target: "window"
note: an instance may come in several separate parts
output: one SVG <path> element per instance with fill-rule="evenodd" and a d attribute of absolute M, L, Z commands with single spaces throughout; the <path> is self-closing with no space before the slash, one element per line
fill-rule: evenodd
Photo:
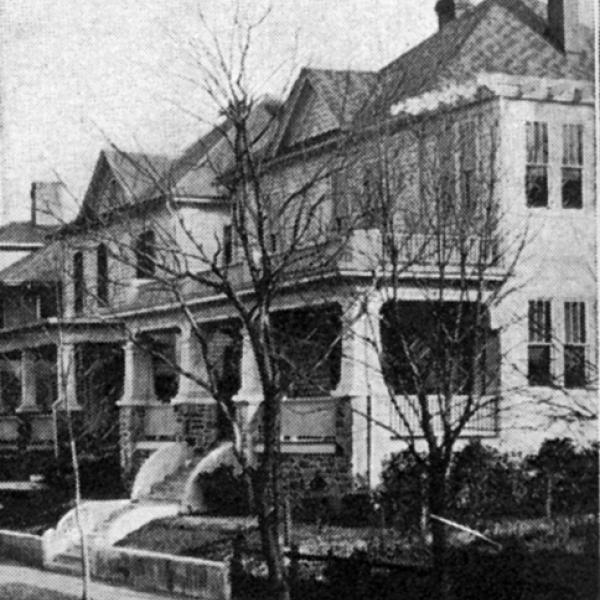
<path fill-rule="evenodd" d="M 155 237 L 153 231 L 146 231 L 138 236 L 136 244 L 136 277 L 141 279 L 153 277 L 155 272 Z"/>
<path fill-rule="evenodd" d="M 548 386 L 552 384 L 551 366 L 552 327 L 551 316 L 551 302 L 544 300 L 529 301 L 529 313 L 528 317 L 529 331 L 528 364 L 528 382 L 530 386 Z"/>
<path fill-rule="evenodd" d="M 565 332 L 564 361 L 564 384 L 566 388 L 577 388 L 586 386 L 585 358 L 586 328 L 585 303 L 581 302 L 565 302 L 564 306 Z"/>
<path fill-rule="evenodd" d="M 474 211 L 476 204 L 474 185 L 476 162 L 476 147 L 475 124 L 472 120 L 460 124 L 459 129 L 460 155 L 460 176 L 461 198 L 464 209 L 470 212 Z"/>
<path fill-rule="evenodd" d="M 231 264 L 233 257 L 233 248 L 232 229 L 232 225 L 225 225 L 223 228 L 223 260 L 224 266 L 228 266 Z"/>
<path fill-rule="evenodd" d="M 527 150 L 526 183 L 527 206 L 533 208 L 548 206 L 548 134 L 547 123 L 537 122 L 528 122 L 526 126 Z"/>
<path fill-rule="evenodd" d="M 568 124 L 563 126 L 563 145 L 562 178 L 562 207 L 568 209 L 578 209 L 582 208 L 582 178 L 583 156 L 583 129 L 582 125 L 574 124 Z"/>
<path fill-rule="evenodd" d="M 76 252 L 73 257 L 73 277 L 74 299 L 74 311 L 77 315 L 83 311 L 84 301 L 84 288 L 85 284 L 84 277 L 84 257 L 82 252 Z"/>
<path fill-rule="evenodd" d="M 104 244 L 100 244 L 97 249 L 97 293 L 98 301 L 103 304 L 107 304 L 108 300 L 108 255 L 106 246 Z"/>

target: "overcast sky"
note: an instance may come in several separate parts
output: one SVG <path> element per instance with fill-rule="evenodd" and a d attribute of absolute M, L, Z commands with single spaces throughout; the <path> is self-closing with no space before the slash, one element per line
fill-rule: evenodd
<path fill-rule="evenodd" d="M 191 73 L 188 61 L 183 60 L 186 39 L 198 33 L 196 6 L 200 5 L 220 34 L 227 34 L 229 0 L 0 0 L 4 4 L 2 33 L 2 99 L 4 118 L 4 169 L 3 202 L 11 219 L 28 217 L 30 181 L 56 179 L 56 172 L 77 196 L 83 195 L 99 151 L 110 138 L 125 149 L 174 155 L 197 137 L 203 127 L 190 113 L 203 113 L 202 98 L 187 78 Z M 289 57 L 296 64 L 335 68 L 377 69 L 436 30 L 437 25 L 432 0 L 272 0 L 273 10 L 257 41 L 255 62 L 265 74 Z M 285 61 L 285 67 L 264 84 L 265 92 L 280 93 L 288 80 L 292 62 Z M 594 0 L 582 0 L 591 6 Z"/>

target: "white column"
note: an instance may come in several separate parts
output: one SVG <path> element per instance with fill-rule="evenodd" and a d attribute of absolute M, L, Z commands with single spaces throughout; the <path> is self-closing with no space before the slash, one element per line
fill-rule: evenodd
<path fill-rule="evenodd" d="M 241 365 L 241 383 L 240 388 L 234 399 L 235 401 L 258 402 L 262 402 L 263 398 L 263 394 L 262 385 L 254 351 L 248 333 L 244 330 L 243 335 Z"/>
<path fill-rule="evenodd" d="M 126 343 L 124 351 L 125 357 L 124 392 L 122 399 L 117 403 L 121 406 L 141 406 L 158 403 L 155 393 L 154 386 L 154 373 L 151 353 L 145 350 L 136 343 L 130 340 Z"/>
<path fill-rule="evenodd" d="M 180 358 L 180 367 L 182 371 L 195 375 L 200 379 L 207 382 L 209 381 L 206 363 L 203 353 L 201 344 L 191 325 L 187 323 L 181 327 Z M 211 404 L 216 402 L 208 390 L 193 379 L 180 372 L 179 379 L 178 392 L 175 398 L 171 399 L 171 405 L 194 404 Z"/>
<path fill-rule="evenodd" d="M 57 347 L 57 379 L 58 409 L 65 410 L 78 411 L 82 409 L 78 402 L 77 396 L 76 379 L 76 369 L 75 348 L 75 344 L 62 344 Z"/>
<path fill-rule="evenodd" d="M 263 400 L 263 390 L 255 354 L 252 345 L 249 335 L 244 329 L 242 340 L 241 375 L 241 384 L 238 392 L 233 399 L 236 405 L 238 418 L 238 422 L 242 430 L 243 442 L 251 451 L 250 437 L 256 431 L 252 430 L 252 424 L 258 409 Z"/>
<path fill-rule="evenodd" d="M 380 331 L 380 317 L 381 303 L 378 298 L 372 298 L 365 302 L 356 302 L 344 313 L 341 368 L 340 382 L 333 394 L 338 397 L 369 396 L 379 396 L 388 394 L 382 371 L 381 364 L 382 349 Z"/>
<path fill-rule="evenodd" d="M 342 398 L 347 398 L 352 412 L 351 431 L 346 432 L 351 438 L 351 453 L 352 475 L 366 477 L 370 485 L 376 485 L 381 467 L 380 454 L 385 451 L 381 446 L 386 446 L 386 437 L 381 435 L 384 430 L 376 423 L 382 419 L 383 408 L 389 405 L 388 393 L 382 372 L 381 362 L 382 352 L 380 330 L 380 319 L 381 301 L 377 296 L 355 302 L 346 309 L 343 316 L 343 328 L 341 373 L 339 385 L 332 395 Z"/>
<path fill-rule="evenodd" d="M 36 383 L 35 360 L 35 355 L 33 351 L 28 349 L 21 350 L 21 404 L 17 407 L 16 412 L 38 412 L 36 400 Z"/>

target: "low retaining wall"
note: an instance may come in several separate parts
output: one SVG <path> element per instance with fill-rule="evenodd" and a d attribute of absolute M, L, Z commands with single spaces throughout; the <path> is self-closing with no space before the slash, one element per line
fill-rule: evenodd
<path fill-rule="evenodd" d="M 223 563 L 146 551 L 114 547 L 96 547 L 90 548 L 91 573 L 94 578 L 144 591 L 179 594 L 180 595 L 203 600 L 229 600 L 231 596 L 229 573 L 229 567 Z"/>
<path fill-rule="evenodd" d="M 44 559 L 42 537 L 30 534 L 7 530 L 0 530 L 0 557 L 43 569 Z"/>

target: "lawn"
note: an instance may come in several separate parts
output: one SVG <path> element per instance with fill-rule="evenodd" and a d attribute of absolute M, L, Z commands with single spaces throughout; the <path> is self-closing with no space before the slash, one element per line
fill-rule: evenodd
<path fill-rule="evenodd" d="M 486 544 L 452 533 L 448 563 L 456 598 L 467 600 L 484 598 L 492 600 L 598 600 L 598 522 L 593 516 L 580 516 L 552 519 L 508 520 L 487 524 L 481 529 L 503 545 L 503 550 L 498 552 Z M 366 567 L 357 562 L 330 564 L 301 562 L 299 585 L 294 596 L 306 600 L 344 597 L 348 600 L 368 597 L 380 600 L 401 597 L 406 600 L 428 597 L 427 577 Z M 427 565 L 429 550 L 418 540 L 394 529 L 325 527 L 303 524 L 294 526 L 293 536 L 303 552 L 324 555 L 331 549 L 336 556 L 348 557 L 356 547 L 365 552 L 369 559 Z M 176 517 L 152 522 L 123 540 L 120 545 L 224 561 L 231 556 L 233 539 L 239 527 L 233 523 L 194 517 Z M 261 590 L 260 576 L 264 574 L 264 566 L 258 556 L 260 544 L 256 528 L 251 528 L 245 534 L 245 568 L 252 576 L 245 584 Z M 253 593 L 246 589 L 247 597 L 252 597 Z M 246 597 L 238 592 L 237 599 Z"/>
<path fill-rule="evenodd" d="M 8 584 L 0 585 L 0 598 L 8 600 L 77 600 L 76 596 L 68 595 L 54 591 L 39 588 L 27 585 L 14 583 L 15 584 Z"/>

